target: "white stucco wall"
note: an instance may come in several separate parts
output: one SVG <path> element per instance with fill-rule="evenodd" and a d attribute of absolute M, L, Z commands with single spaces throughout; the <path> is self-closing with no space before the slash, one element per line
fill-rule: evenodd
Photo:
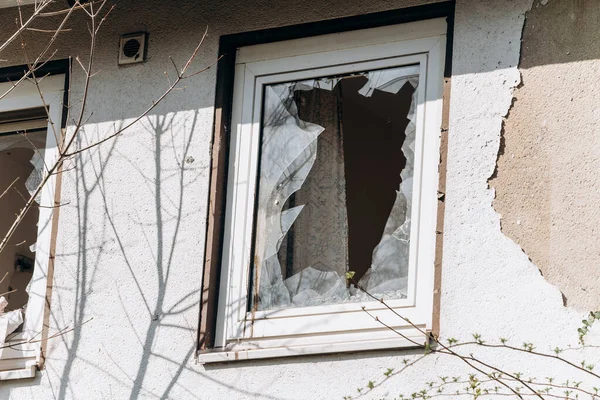
<path fill-rule="evenodd" d="M 51 319 L 54 327 L 74 326 L 93 317 L 93 321 L 48 344 L 46 369 L 34 379 L 0 383 L 0 398 L 19 399 L 297 399 L 336 399 L 356 394 L 356 388 L 381 377 L 387 368 L 398 368 L 404 358 L 420 353 L 413 351 L 388 351 L 293 358 L 203 366 L 194 361 L 203 255 L 208 187 L 209 149 L 212 130 L 215 73 L 213 69 L 186 82 L 186 91 L 177 92 L 128 133 L 80 157 L 76 169 L 63 177 L 62 200 L 71 203 L 61 209 Z M 563 307 L 560 292 L 547 283 L 520 248 L 500 232 L 500 217 L 492 208 L 493 191 L 487 183 L 496 163 L 502 121 L 511 106 L 512 90 L 521 80 L 517 67 L 524 15 L 533 1 L 457 0 L 455 21 L 440 326 L 442 336 L 468 339 L 475 331 L 491 342 L 505 336 L 519 346 L 523 341 L 534 342 L 544 351 L 552 345 L 576 344 L 581 314 Z M 198 57 L 198 65 L 212 62 L 217 55 L 219 35 L 411 6 L 423 1 L 334 1 L 271 2 L 263 0 L 242 1 L 219 2 L 120 2 L 103 31 L 98 51 L 98 76 L 88 99 L 95 113 L 86 127 L 87 136 L 102 133 L 133 118 L 167 87 L 162 71 L 171 69 L 169 54 L 180 64 L 191 53 L 207 22 L 211 31 Z M 466 377 L 469 371 L 460 360 L 432 356 L 400 377 L 394 377 L 364 398 L 390 397 L 424 388 L 426 382 L 442 375 Z M 118 35 L 137 30 L 150 31 L 149 62 L 131 68 L 116 67 Z M 483 354 L 484 359 L 537 376 L 561 375 L 562 366 L 500 352 Z M 59 55 L 83 54 L 86 50 L 84 34 L 61 41 Z M 80 91 L 82 74 L 75 69 L 73 97 Z"/>

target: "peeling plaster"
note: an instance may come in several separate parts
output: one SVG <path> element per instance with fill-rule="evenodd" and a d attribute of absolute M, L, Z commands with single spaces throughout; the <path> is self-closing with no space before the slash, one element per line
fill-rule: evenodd
<path fill-rule="evenodd" d="M 520 56 L 521 36 L 526 13 L 532 9 L 533 1 L 512 2 L 510 9 L 486 2 L 485 26 L 478 26 L 479 19 L 471 15 L 464 21 L 468 14 L 461 9 L 468 6 L 475 15 L 483 11 L 483 2 L 457 3 L 454 66 L 450 110 L 449 140 L 441 304 L 441 330 L 443 335 L 466 337 L 465 327 L 479 325 L 495 338 L 503 335 L 523 337 L 528 332 L 553 331 L 548 339 L 554 342 L 573 342 L 571 330 L 576 330 L 580 314 L 564 308 L 561 292 L 546 281 L 519 246 L 500 231 L 500 216 L 491 205 L 496 191 L 488 185 L 489 178 L 493 176 L 501 144 L 500 140 L 504 120 L 512 113 L 513 95 L 521 85 L 521 76 L 517 67 Z M 463 288 L 475 302 L 472 308 L 457 300 L 453 291 L 458 287 Z M 489 315 L 506 317 L 487 326 L 479 321 L 488 321 Z M 478 61 L 479 70 L 461 60 L 464 56 Z M 480 43 L 467 38 L 476 35 L 486 40 Z M 555 330 L 558 325 L 564 327 L 559 331 Z"/>
<path fill-rule="evenodd" d="M 557 286 L 563 292 L 566 305 L 585 310 L 597 310 L 600 306 L 600 255 L 596 250 L 600 216 L 598 211 L 600 178 L 597 172 L 597 161 L 600 156 L 600 142 L 598 138 L 600 122 L 600 110 L 597 105 L 600 88 L 597 77 L 600 70 L 600 46 L 597 42 L 597 22 L 600 17 L 600 7 L 596 1 L 563 1 L 540 2 L 528 12 L 524 32 L 520 67 L 523 83 L 515 89 L 513 104 L 504 122 L 501 149 L 498 157 L 497 172 L 490 183 L 496 190 L 495 208 L 502 216 L 502 231 L 520 246 L 549 282 Z"/>

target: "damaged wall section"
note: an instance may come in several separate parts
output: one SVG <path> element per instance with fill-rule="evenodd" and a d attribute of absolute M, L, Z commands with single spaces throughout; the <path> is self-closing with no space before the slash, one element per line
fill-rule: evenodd
<path fill-rule="evenodd" d="M 568 306 L 588 310 L 600 310 L 600 252 L 596 249 L 600 230 L 600 175 L 597 170 L 600 157 L 600 82 L 598 78 L 600 70 L 600 44 L 597 27 L 600 20 L 600 3 L 595 0 L 536 2 L 528 13 L 523 35 L 520 68 L 523 84 L 514 91 L 515 100 L 504 125 L 504 133 L 495 176 L 489 183 L 496 189 L 495 209 L 502 215 L 502 231 L 520 245 L 549 282 L 557 286 L 564 294 Z"/>

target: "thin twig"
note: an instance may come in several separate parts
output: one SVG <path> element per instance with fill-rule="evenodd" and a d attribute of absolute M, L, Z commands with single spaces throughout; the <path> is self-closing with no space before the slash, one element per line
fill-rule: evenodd
<path fill-rule="evenodd" d="M 0 195 L 0 198 L 2 198 L 13 186 L 19 179 L 19 177 L 16 177 L 8 186 Z"/>
<path fill-rule="evenodd" d="M 91 317 L 80 324 L 75 326 L 71 328 L 64 328 L 52 335 L 44 339 L 33 339 L 25 340 L 13 343 L 10 343 L 0 346 L 0 349 L 9 348 L 22 345 L 46 342 L 49 340 L 59 337 L 71 332 L 80 327 L 88 323 L 94 319 Z M 34 338 L 40 335 L 39 333 L 34 336 Z"/>
<path fill-rule="evenodd" d="M 438 353 L 450 355 L 458 358 L 476 371 L 482 373 L 486 373 L 472 363 L 477 362 L 485 366 L 485 367 L 497 370 L 495 367 L 489 365 L 480 361 L 481 360 L 466 357 L 454 351 L 446 346 L 434 336 L 430 336 L 437 345 L 441 347 L 444 351 L 432 348 L 429 350 L 433 353 Z M 398 313 L 396 310 L 391 307 L 381 298 L 377 298 L 366 290 L 352 278 L 351 281 L 356 287 L 370 297 L 383 305 L 395 315 L 397 316 L 424 335 L 429 335 L 423 329 L 413 323 L 407 318 Z M 494 379 L 500 384 L 504 386 L 512 392 L 516 396 L 522 399 L 521 394 L 509 385 L 498 378 L 491 378 Z M 518 380 L 525 387 L 541 399 L 544 399 L 540 394 L 517 377 L 515 376 L 511 376 Z M 376 319 L 376 321 L 382 324 L 381 320 Z M 499 372 L 505 372 L 499 370 Z M 507 372 L 506 374 L 510 376 Z"/>
<path fill-rule="evenodd" d="M 217 63 L 220 58 L 216 60 L 208 66 L 193 74 L 186 76 L 184 74 L 197 54 L 206 36 L 206 32 L 192 55 L 188 60 L 175 81 L 170 85 L 168 89 L 143 112 L 129 123 L 115 132 L 89 145 L 74 151 L 63 153 L 64 157 L 70 157 L 86 151 L 114 138 L 122 133 L 138 122 L 154 109 L 157 106 L 172 92 L 181 81 L 202 72 L 204 72 L 211 68 Z"/>
<path fill-rule="evenodd" d="M 20 26 L 15 33 L 8 38 L 5 42 L 0 45 L 0 53 L 6 49 L 10 44 L 20 36 L 22 32 L 26 30 L 41 13 L 47 7 L 54 1 L 51 0 L 44 0 L 34 11 L 34 12 L 27 21 L 23 22 L 21 20 Z"/>
<path fill-rule="evenodd" d="M 448 347 L 454 348 L 466 345 L 477 345 L 482 347 L 493 348 L 497 348 L 508 349 L 514 351 L 531 354 L 536 356 L 541 357 L 552 359 L 562 362 L 574 368 L 584 372 L 593 376 L 596 378 L 600 379 L 600 375 L 599 375 L 588 369 L 574 363 L 566 359 L 554 354 L 549 354 L 512 346 L 504 344 L 492 344 L 476 342 L 468 342 L 458 343 Z"/>

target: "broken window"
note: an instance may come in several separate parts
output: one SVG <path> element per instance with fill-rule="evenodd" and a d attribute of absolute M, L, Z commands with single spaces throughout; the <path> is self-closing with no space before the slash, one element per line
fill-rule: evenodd
<path fill-rule="evenodd" d="M 211 249 L 206 257 L 219 259 L 220 284 L 214 335 L 214 345 L 225 350 L 202 353 L 202 362 L 405 346 L 426 340 L 424 332 L 432 326 L 434 259 L 443 73 L 446 20 L 433 20 L 243 47 L 235 51 L 231 129 L 218 130 L 228 142 L 226 194 L 220 255 Z M 372 317 L 384 318 L 391 328 L 404 332 L 399 337 Z M 209 223 L 209 232 L 215 242 L 222 231 Z M 394 315 L 387 306 L 409 317 L 412 325 Z M 211 205 L 211 214 L 215 219 L 223 210 Z M 385 306 L 362 291 L 387 300 Z M 355 272 L 351 281 L 346 278 L 349 271 Z"/>
<path fill-rule="evenodd" d="M 0 232 L 7 232 L 14 221 L 16 216 L 25 205 L 31 194 L 36 190 L 42 179 L 47 120 L 45 108 L 42 107 L 14 112 L 0 113 L 0 186 L 0 222 Z M 33 275 L 35 261 L 38 230 L 40 196 L 38 196 L 4 249 L 0 254 L 0 343 L 4 342 L 6 336 L 12 333 L 22 324 L 24 309 L 28 301 L 27 289 Z"/>
<path fill-rule="evenodd" d="M 415 133 L 413 96 L 416 92 L 419 70 L 417 66 L 406 66 L 356 74 L 269 85 L 265 87 L 258 189 L 258 204 L 256 221 L 253 307 L 258 310 L 321 305 L 365 300 L 367 295 L 346 281 L 346 272 L 354 270 L 357 284 L 374 295 L 389 299 L 406 298 L 409 253 Z"/>
<path fill-rule="evenodd" d="M 16 216 L 33 194 L 37 192 L 33 202 L 0 254 L 0 380 L 33 377 L 42 355 L 41 347 L 43 342 L 35 339 L 42 337 L 46 312 L 49 305 L 48 291 L 51 286 L 51 248 L 56 230 L 57 174 L 48 174 L 48 166 L 55 166 L 59 156 L 57 142 L 61 140 L 64 103 L 65 74 L 50 74 L 36 83 L 25 80 L 15 88 L 12 82 L 0 82 L 0 100 L 0 238 L 4 238 L 15 220 Z M 67 63 L 57 62 L 53 65 L 68 67 Z"/>

